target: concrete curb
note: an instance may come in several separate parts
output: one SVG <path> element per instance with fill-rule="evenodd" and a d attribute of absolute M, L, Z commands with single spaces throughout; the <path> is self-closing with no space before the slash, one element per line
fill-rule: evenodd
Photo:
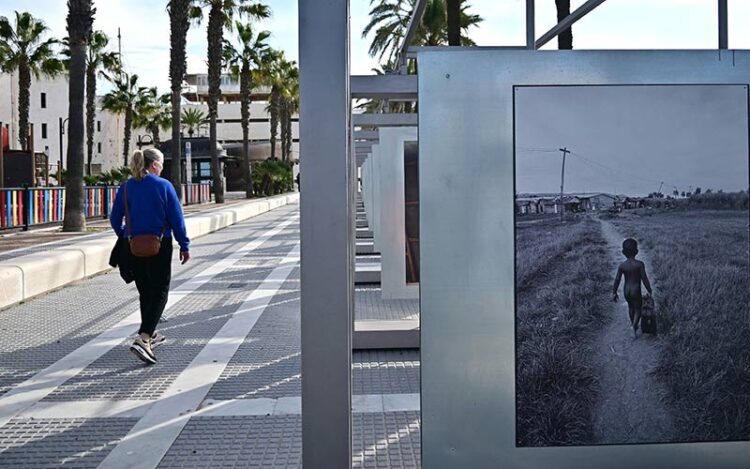
<path fill-rule="evenodd" d="M 50 251 L 30 254 L 0 262 L 0 310 L 79 280 L 110 270 L 109 257 L 115 240 L 113 235 L 105 238 L 96 238 L 57 248 L 53 247 Z M 253 200 L 214 211 L 196 213 L 185 219 L 188 236 L 194 239 L 289 204 L 299 202 L 299 192 L 265 198 Z"/>

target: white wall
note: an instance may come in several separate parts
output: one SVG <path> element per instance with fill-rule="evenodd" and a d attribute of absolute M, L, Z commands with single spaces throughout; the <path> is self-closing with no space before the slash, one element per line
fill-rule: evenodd
<path fill-rule="evenodd" d="M 29 119 L 34 125 L 34 151 L 43 152 L 48 147 L 52 173 L 56 170 L 60 160 L 59 119 L 68 117 L 68 80 L 66 75 L 54 78 L 42 77 L 39 81 L 33 78 L 30 90 L 30 102 Z M 124 118 L 99 109 L 97 112 L 96 121 L 101 121 L 101 131 L 98 131 L 95 121 L 94 152 L 93 163 L 102 165 L 103 171 L 123 165 L 122 150 L 124 130 Z M 18 74 L 2 74 L 0 76 L 0 119 L 4 124 L 10 124 L 11 148 L 18 148 L 19 119 L 18 112 Z M 66 122 L 66 132 L 63 136 L 63 150 L 67 151 L 68 138 Z M 46 108 L 41 107 L 41 93 L 46 93 Z M 43 137 L 42 124 L 47 124 L 47 137 Z M 136 136 L 131 139 L 131 149 L 135 149 Z M 66 153 L 63 153 L 63 167 L 66 167 Z M 84 159 L 88 153 L 84 142 Z M 98 143 L 101 143 L 101 152 L 98 151 Z"/>

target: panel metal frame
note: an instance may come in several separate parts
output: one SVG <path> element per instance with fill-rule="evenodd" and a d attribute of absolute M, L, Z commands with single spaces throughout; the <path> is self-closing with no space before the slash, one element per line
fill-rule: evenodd
<path fill-rule="evenodd" d="M 750 462 L 750 442 L 687 443 L 609 446 L 516 448 L 514 237 L 514 87 L 526 85 L 600 85 L 747 84 L 750 80 L 750 51 L 511 51 L 474 49 L 425 51 L 419 53 L 419 135 L 420 155 L 429 155 L 429 163 L 420 166 L 421 328 L 422 465 L 431 468 L 511 468 L 554 467 L 558 469 L 601 467 L 619 469 L 671 467 L 690 468 L 738 468 Z"/>
<path fill-rule="evenodd" d="M 300 124 L 301 178 L 305 181 L 301 186 L 301 275 L 302 461 L 307 469 L 348 468 L 352 465 L 351 377 L 354 279 L 354 230 L 355 164 L 352 149 L 349 50 L 349 0 L 327 0 L 323 2 L 299 1 Z"/>
<path fill-rule="evenodd" d="M 419 299 L 419 284 L 407 284 L 405 254 L 406 239 L 405 232 L 405 203 L 404 142 L 418 140 L 417 128 L 412 127 L 407 128 L 385 128 L 380 131 L 379 155 L 375 162 L 379 167 L 380 174 L 381 222 L 379 227 L 380 237 L 379 243 L 382 269 L 381 278 L 382 297 L 386 299 Z"/>

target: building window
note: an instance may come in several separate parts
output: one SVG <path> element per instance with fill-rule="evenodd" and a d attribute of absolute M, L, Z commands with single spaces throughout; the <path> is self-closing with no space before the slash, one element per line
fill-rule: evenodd
<path fill-rule="evenodd" d="M 97 123 L 97 132 L 101 132 L 101 121 L 98 120 Z"/>
<path fill-rule="evenodd" d="M 97 153 L 101 154 L 102 151 L 101 142 L 98 142 L 97 145 Z"/>
<path fill-rule="evenodd" d="M 41 108 L 44 109 L 47 107 L 47 97 L 46 93 L 42 92 L 41 95 Z"/>
<path fill-rule="evenodd" d="M 47 139 L 48 128 L 46 123 L 42 123 L 41 126 L 41 135 L 42 139 Z"/>

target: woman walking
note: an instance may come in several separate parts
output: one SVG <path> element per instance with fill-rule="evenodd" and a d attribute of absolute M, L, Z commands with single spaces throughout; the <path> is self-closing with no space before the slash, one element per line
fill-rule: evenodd
<path fill-rule="evenodd" d="M 140 359 L 149 365 L 157 362 L 152 346 L 163 341 L 165 336 L 154 331 L 167 304 L 171 274 L 171 263 L 173 252 L 172 236 L 180 245 L 180 260 L 183 265 L 190 259 L 188 238 L 179 199 L 171 183 L 160 177 L 163 168 L 164 156 L 159 150 L 150 148 L 133 154 L 131 165 L 132 177 L 120 186 L 112 208 L 110 222 L 118 237 L 125 238 L 131 254 L 130 263 L 140 297 L 141 324 L 138 335 L 129 349 Z"/>

